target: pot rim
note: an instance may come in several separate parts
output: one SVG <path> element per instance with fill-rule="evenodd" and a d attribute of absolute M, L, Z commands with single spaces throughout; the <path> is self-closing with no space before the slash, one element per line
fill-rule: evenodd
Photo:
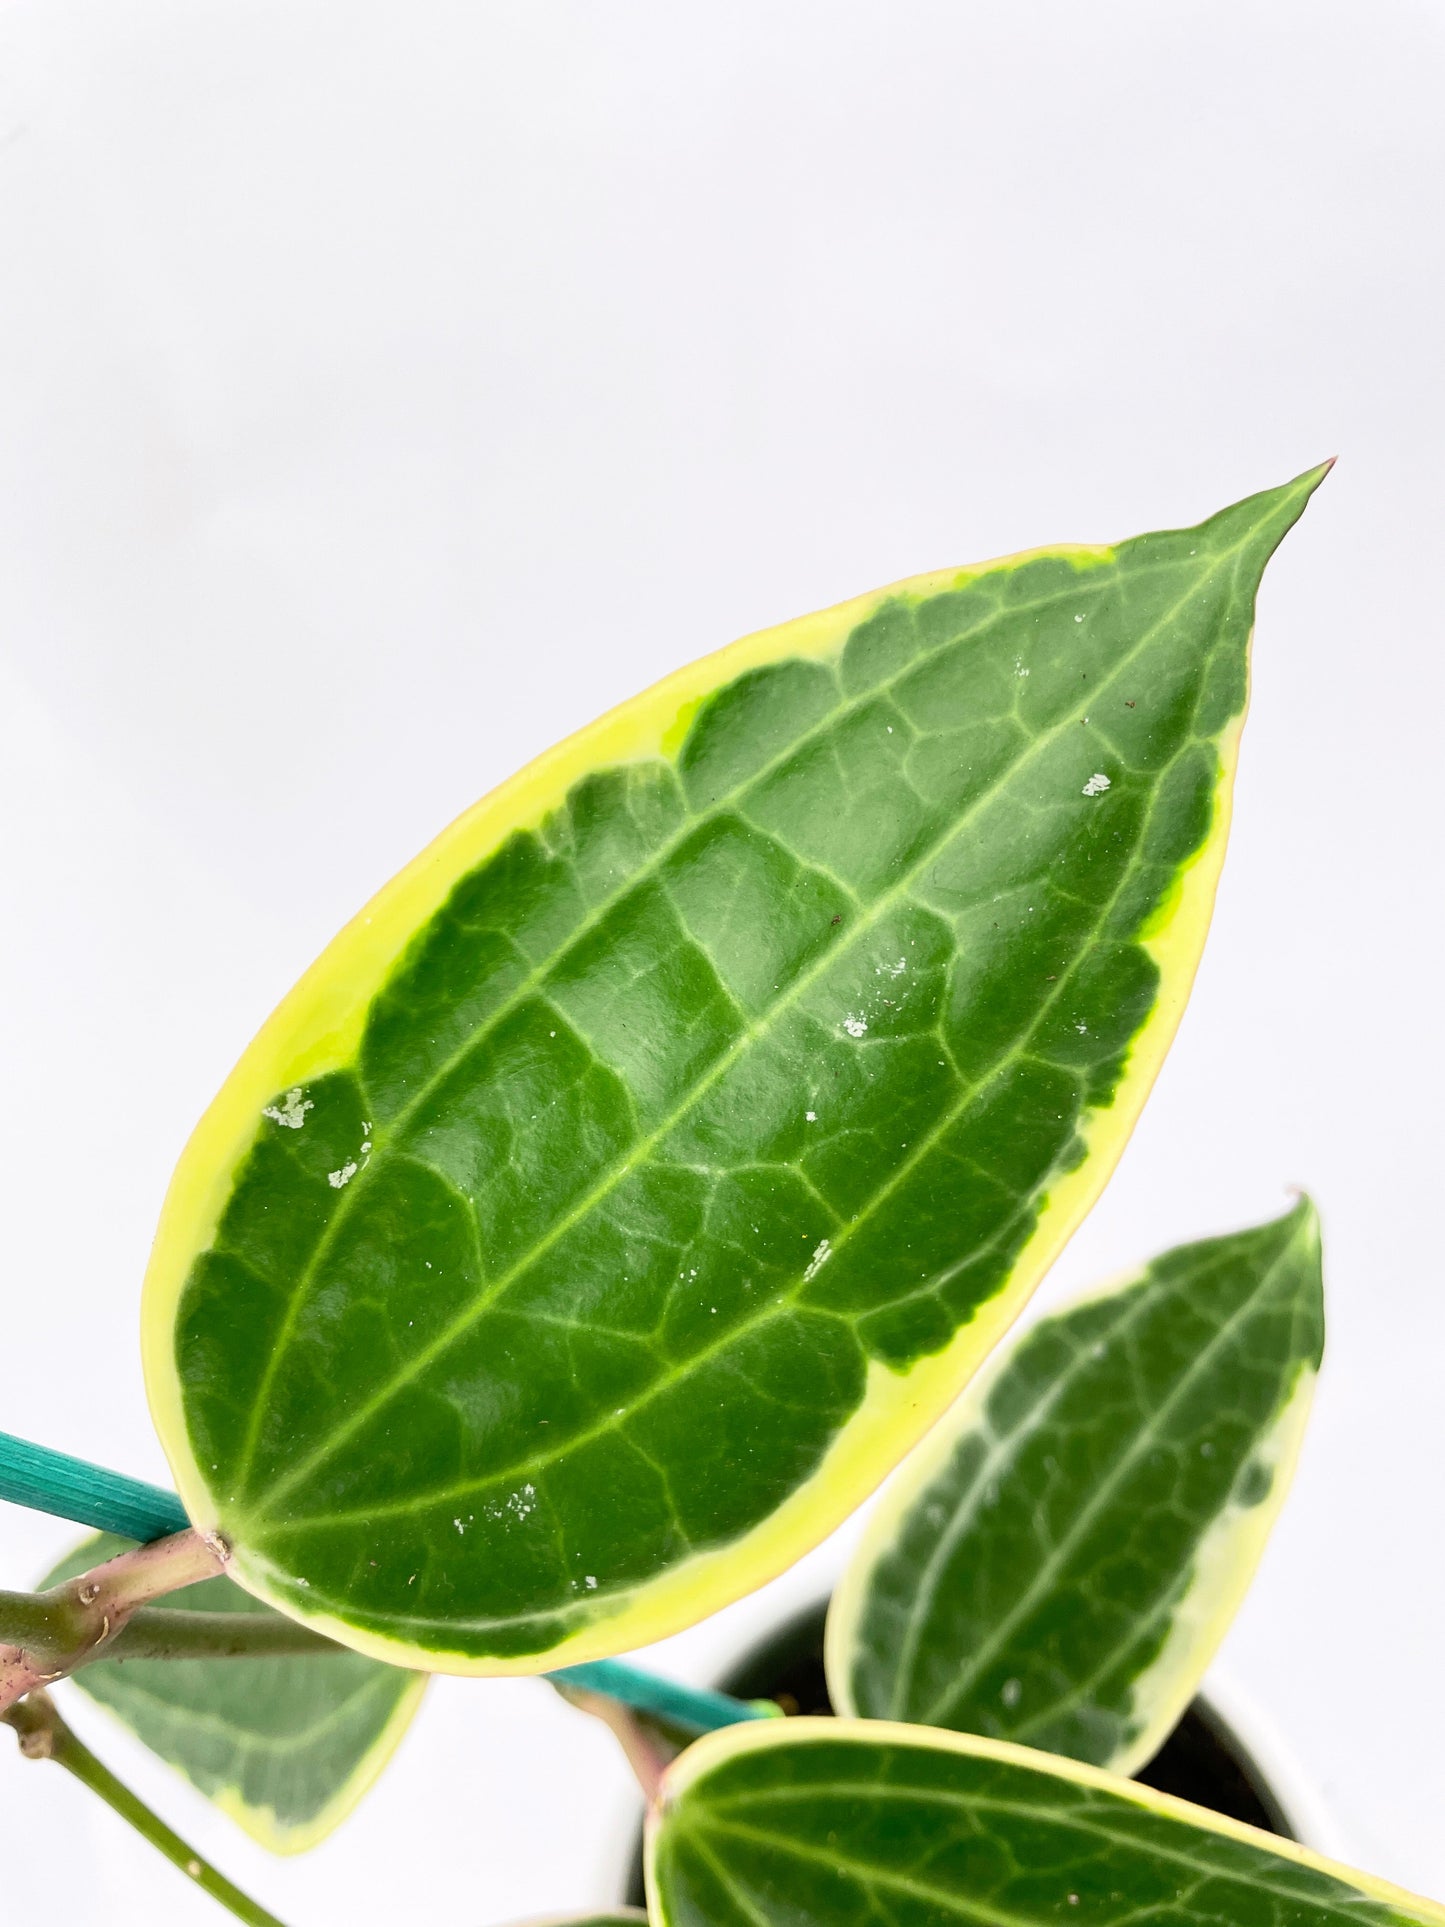
<path fill-rule="evenodd" d="M 1272 1716 L 1228 1668 L 1211 1667 L 1202 1681 L 1197 1694 L 1235 1734 L 1272 1793 L 1296 1841 L 1321 1855 L 1351 1863 L 1352 1848 L 1336 1815 Z"/>

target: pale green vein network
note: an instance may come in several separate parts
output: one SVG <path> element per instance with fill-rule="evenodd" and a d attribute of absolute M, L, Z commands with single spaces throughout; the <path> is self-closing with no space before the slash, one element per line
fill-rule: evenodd
<path fill-rule="evenodd" d="M 704 1782 L 687 1791 L 659 1845 L 705 1853 L 716 1870 L 718 1858 L 706 1848 L 704 1835 L 728 1835 L 834 1871 L 845 1870 L 866 1887 L 882 1886 L 984 1922 L 1038 1927 L 1039 1915 L 1022 1915 L 1000 1907 L 992 1896 L 975 1901 L 951 1888 L 919 1880 L 911 1872 L 850 1856 L 832 1830 L 826 1847 L 813 1845 L 799 1835 L 735 1816 L 762 1807 L 769 1816 L 794 1808 L 804 1809 L 804 1825 L 814 1822 L 832 1800 L 840 1821 L 860 1803 L 952 1812 L 970 1826 L 966 1837 L 1007 1851 L 1016 1872 L 1026 1873 L 1007 1838 L 974 1831 L 978 1821 L 992 1814 L 1095 1840 L 1137 1858 L 1182 1868 L 1195 1879 L 1171 1898 L 1183 1908 L 1203 1887 L 1223 1882 L 1250 1890 L 1272 1903 L 1285 1902 L 1368 1924 L 1404 1918 L 1397 1910 L 1343 1881 L 1343 1870 L 1306 1867 L 1317 1883 L 1328 1882 L 1333 1893 L 1298 1881 L 1299 1867 L 1286 1855 L 1272 1853 L 1267 1837 L 1248 1843 L 1222 1827 L 1215 1833 L 1202 1812 L 1198 1821 L 1131 1801 L 1126 1791 L 1102 1796 L 1059 1775 L 1057 1788 L 1074 1796 L 1068 1805 L 1047 1801 L 1035 1804 L 985 1790 L 956 1791 L 937 1784 L 893 1783 L 876 1776 L 765 1786 L 733 1792 L 715 1791 Z M 1133 1806 L 1148 1830 L 1135 1833 L 1110 1826 L 1100 1812 Z M 1202 1837 L 1219 1843 L 1221 1858 L 1214 1861 L 1167 1835 Z M 1066 1878 L 1071 1871 L 1070 1859 L 1056 1860 L 1054 1847 L 1047 1864 Z M 1122 1927 L 1141 1910 L 1108 1915 L 1108 1927 Z M 725 1880 L 730 1893 L 747 1906 L 732 1879 Z M 1043 1766 L 1024 1769 L 1039 1778 L 1049 1778 Z M 1158 1897 L 1142 1912 L 1157 1916 Z M 899 1750 L 929 1754 L 922 1745 Z"/>
<path fill-rule="evenodd" d="M 708 1090 L 824 974 L 835 967 L 845 947 L 856 944 L 911 888 L 942 848 L 959 836 L 976 814 L 1038 754 L 1068 732 L 1176 618 L 1208 579 L 1218 574 L 1258 537 L 1252 527 L 1244 537 L 1210 558 L 1211 567 L 1191 580 L 1187 589 L 1132 642 L 1128 650 L 1109 668 L 1106 678 L 1058 722 L 1037 733 L 1004 774 L 988 783 L 894 884 L 881 893 L 839 944 L 794 978 L 785 992 L 711 1065 L 678 1106 L 554 1224 L 467 1308 L 341 1424 L 320 1448 L 298 1462 L 264 1492 L 265 1502 L 273 1507 L 305 1480 L 397 1392 L 451 1345 L 543 1253 L 594 1209 L 629 1172 L 637 1168 Z M 615 1415 L 593 1431 L 576 1434 L 555 1454 L 508 1468 L 494 1468 L 486 1477 L 428 1494 L 413 1494 L 395 1506 L 369 1506 L 363 1516 L 373 1518 L 414 1510 L 417 1505 L 463 1496 L 503 1476 L 535 1470 L 552 1456 L 572 1451 L 589 1437 L 616 1427 Z M 634 1408 L 695 1368 L 708 1351 L 694 1354 L 682 1369 L 654 1384 Z M 954 1121 L 963 1105 L 973 1101 L 982 1085 L 1000 1073 L 997 1064 L 950 1111 L 947 1122 Z M 746 1324 L 734 1324 L 716 1348 L 732 1344 Z M 851 1229 L 864 1223 L 878 1201 L 874 1199 L 852 1222 Z M 284 1328 L 272 1353 L 271 1371 L 285 1347 Z M 352 1515 L 343 1512 L 326 1515 L 325 1523 L 335 1523 Z M 889 1191 L 900 1181 L 902 1171 L 890 1179 Z M 304 1286 L 293 1296 L 292 1307 L 298 1305 Z M 769 1306 L 759 1317 L 772 1316 L 776 1306 Z M 1008 1063 L 1027 1054 L 1009 1052 Z M 255 1401 L 257 1413 L 264 1402 L 264 1394 Z M 1054 993 L 1055 1000 L 1065 986 L 1066 977 Z"/>
<path fill-rule="evenodd" d="M 109 1696 L 100 1702 L 119 1714 L 122 1707 L 139 1702 L 145 1706 L 150 1717 L 180 1733 L 196 1729 L 212 1731 L 239 1752 L 262 1757 L 302 1753 L 329 1731 L 355 1719 L 360 1708 L 370 1699 L 393 1700 L 395 1693 L 392 1674 L 385 1672 L 359 1682 L 347 1695 L 306 1726 L 284 1734 L 250 1732 L 221 1713 L 157 1693 L 130 1674 L 111 1679 Z"/>
<path fill-rule="evenodd" d="M 768 1786 L 766 1793 L 708 1796 L 716 1811 L 749 1807 L 763 1800 L 770 1809 L 796 1804 L 812 1806 L 819 1799 L 835 1795 L 841 1799 L 865 1797 L 871 1802 L 921 1804 L 955 1810 L 966 1818 L 991 1812 L 1027 1821 L 1044 1820 L 1053 1826 L 1080 1832 L 1129 1851 L 1143 1851 L 1209 1879 L 1230 1878 L 1255 1887 L 1272 1896 L 1318 1906 L 1319 1893 L 1243 1872 L 1238 1865 L 1211 1863 L 1177 1846 L 1160 1846 L 1158 1826 L 1144 1836 L 1114 1830 L 1097 1818 L 1098 1802 L 1090 1801 L 1088 1788 L 1080 1788 L 1078 1803 L 1065 1807 L 1049 1804 L 1034 1805 L 985 1792 L 958 1793 L 932 1785 L 922 1788 L 873 1780 L 848 1780 L 835 1783 L 819 1782 L 797 1787 Z M 791 1853 L 799 1850 L 794 1837 L 751 1826 L 746 1830 Z M 1149 1811 L 1141 1801 L 1137 1807 L 1142 1818 L 1156 1822 L 1175 1818 Z M 1206 1818 L 1196 1822 L 1177 1821 L 1180 1830 L 1208 1831 Z M 1227 1848 L 1239 1845 L 1234 1836 L 1221 1830 L 1216 1836 Z M 1362 1893 L 1354 1903 L 1369 1909 L 1373 1920 L 1375 1903 Z M 1252 1850 L 1260 1855 L 1269 1851 L 1265 1837 Z M 1276 1864 L 1293 1870 L 1294 1863 L 1281 1854 Z M 1130 1804 L 1123 1793 L 1112 1797 L 1117 1804 Z M 731 1821 L 724 1823 L 741 1830 L 747 1823 Z M 702 1824 L 719 1824 L 711 1812 Z M 1030 1769 L 1045 1778 L 1045 1767 Z"/>
<path fill-rule="evenodd" d="M 896 1869 L 858 1861 L 832 1843 L 826 1850 L 808 1846 L 793 1837 L 777 1835 L 744 1823 L 710 1816 L 708 1824 L 713 1831 L 780 1850 L 792 1857 L 817 1864 L 828 1871 L 846 1871 L 870 1891 L 881 1886 L 981 1922 L 983 1927 L 1037 1927 L 1028 1917 L 1003 1910 L 991 1900 L 986 1903 L 970 1901 L 955 1890 L 925 1882 Z M 697 1849 L 702 1846 L 694 1834 L 687 1843 Z M 730 1891 L 741 1900 L 735 1885 L 727 1880 Z M 851 1787 L 846 1791 L 856 1798 L 857 1790 Z M 881 1789 L 868 1789 L 870 1796 Z M 708 1855 L 715 1867 L 717 1859 Z"/>
<path fill-rule="evenodd" d="M 1054 1408 L 1088 1367 L 1086 1355 L 1079 1351 L 1066 1369 L 1041 1385 L 1031 1405 L 1021 1413 L 1012 1429 L 1002 1437 L 993 1431 L 985 1413 L 980 1417 L 991 1433 L 988 1452 L 970 1486 L 968 1501 L 955 1512 L 918 1579 L 918 1608 L 909 1617 L 893 1682 L 890 1709 L 891 1717 L 905 1718 L 907 1690 L 911 1685 L 930 1603 L 935 1599 L 947 1565 L 962 1538 L 977 1519 L 992 1478 L 1010 1469 L 1029 1441 L 1029 1428 Z M 1141 1294 L 1110 1338 L 1124 1339 L 1133 1326 L 1148 1316 L 1151 1308 L 1147 1297 Z"/>
<path fill-rule="evenodd" d="M 1051 1588 L 1065 1562 L 1118 1489 L 1164 1432 L 1168 1422 L 1201 1380 L 1207 1377 L 1220 1353 L 1228 1349 L 1242 1324 L 1246 1323 L 1293 1252 L 1293 1240 L 1263 1273 L 1258 1288 L 1222 1323 L 1142 1429 L 1129 1452 L 1122 1455 L 1073 1516 L 1069 1528 L 1038 1567 L 1027 1588 L 981 1644 L 962 1659 L 949 1692 L 931 1702 L 919 1717 L 924 1725 L 947 1725 L 949 1711 L 973 1687 L 982 1671 Z M 1036 1711 L 1018 1733 L 1027 1732 L 1086 1692 L 1089 1681 L 1076 1686 L 1072 1695 L 1062 1695 Z"/>
<path fill-rule="evenodd" d="M 844 697 L 817 722 L 700 812 L 685 808 L 681 826 L 649 855 L 646 873 L 626 876 L 614 891 L 603 896 L 569 936 L 561 951 L 533 968 L 466 1039 L 434 1072 L 386 1128 L 385 1138 L 397 1138 L 455 1067 L 553 975 L 561 962 L 598 929 L 609 912 L 696 833 L 699 827 L 724 815 L 737 799 L 799 754 L 809 743 L 826 738 L 849 713 L 860 713 L 892 691 L 918 668 L 912 661 L 891 676 L 849 698 Z M 251 1411 L 244 1451 L 237 1467 L 239 1484 L 244 1488 L 251 1469 L 267 1395 L 295 1325 L 295 1318 L 318 1269 L 364 1189 L 369 1174 L 380 1162 L 376 1158 L 356 1176 L 299 1277 Z M 979 641 L 994 627 L 1015 620 L 1020 613 L 1045 609 L 1076 598 L 1081 589 L 1076 586 L 991 612 L 955 639 Z M 1172 619 L 1200 586 L 1197 581 L 1160 622 Z M 513 1270 L 519 1273 L 546 1246 L 539 1243 Z M 1221 565 L 1247 544 L 1248 537 L 1218 557 Z M 1033 746 L 1053 739 L 1053 730 L 1038 738 Z M 822 866 L 810 859 L 807 867 L 823 875 Z M 1016 697 L 1014 722 L 1028 733 L 1017 713 Z M 847 894 L 858 905 L 857 893 L 847 886 Z M 987 802 L 993 786 L 977 800 Z M 946 834 L 951 835 L 962 825 L 955 823 Z M 1153 635 L 1140 639 L 1144 647 Z M 836 961 L 837 950 L 827 960 Z"/>

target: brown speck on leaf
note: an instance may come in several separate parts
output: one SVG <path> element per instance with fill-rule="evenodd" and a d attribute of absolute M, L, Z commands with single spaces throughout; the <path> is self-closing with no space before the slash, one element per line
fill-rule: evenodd
<path fill-rule="evenodd" d="M 1133 709 L 1136 705 L 1134 700 L 1125 699 L 1125 706 Z"/>
<path fill-rule="evenodd" d="M 831 919 L 831 924 L 835 926 L 841 923 L 842 919 L 841 913 L 837 913 Z"/>

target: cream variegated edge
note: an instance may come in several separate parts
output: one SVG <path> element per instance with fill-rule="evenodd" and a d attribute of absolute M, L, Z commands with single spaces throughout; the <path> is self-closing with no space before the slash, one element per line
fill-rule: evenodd
<path fill-rule="evenodd" d="M 768 1746 L 857 1740 L 869 1745 L 906 1746 L 998 1761 L 1115 1796 L 1156 1815 L 1244 1843 L 1344 1883 L 1363 1896 L 1390 1906 L 1431 1927 L 1445 1927 L 1445 1907 L 1355 1868 L 1320 1855 L 1294 1841 L 1271 1834 L 1101 1769 L 1004 1741 L 893 1722 L 803 1716 L 783 1722 L 764 1722 L 728 1727 L 694 1742 L 666 1771 L 648 1817 L 645 1841 L 645 1869 L 649 1914 L 656 1927 L 669 1927 L 669 1918 L 656 1876 L 657 1847 L 671 1811 L 691 1788 L 711 1770 L 743 1754 Z"/>
<path fill-rule="evenodd" d="M 418 1672 L 404 1691 L 380 1733 L 330 1801 L 302 1826 L 282 1825 L 270 1807 L 247 1804 L 236 1790 L 227 1788 L 207 1797 L 256 1842 L 271 1853 L 284 1857 L 307 1853 L 331 1834 L 354 1810 L 390 1762 L 415 1717 L 430 1679 L 427 1674 Z"/>
<path fill-rule="evenodd" d="M 1268 1497 L 1255 1505 L 1228 1504 L 1203 1538 L 1191 1564 L 1191 1584 L 1172 1614 L 1172 1630 L 1151 1667 L 1134 1683 L 1134 1705 L 1151 1709 L 1135 1740 L 1106 1763 L 1106 1770 L 1127 1778 L 1152 1758 L 1184 1713 L 1249 1588 L 1293 1480 L 1319 1374 L 1307 1361 L 1301 1361 L 1295 1387 L 1250 1459 L 1273 1473 Z M 980 1424 L 995 1384 L 1011 1363 L 1008 1352 L 997 1352 L 969 1382 L 960 1398 L 889 1479 L 830 1602 L 825 1633 L 825 1670 L 830 1700 L 841 1718 L 861 1718 L 852 1690 L 852 1656 L 873 1570 L 894 1546 L 909 1510 L 947 1464 L 961 1435 Z M 1058 1306 L 1050 1315 L 1060 1316 L 1134 1288 L 1149 1274 L 1147 1265 L 1086 1289 Z M 1318 1220 L 1310 1213 L 1307 1229 L 1318 1242 Z"/>
<path fill-rule="evenodd" d="M 588 771 L 644 758 L 676 759 L 697 708 L 713 690 L 749 669 L 793 657 L 838 655 L 853 629 L 889 599 L 928 597 L 1043 557 L 1066 560 L 1082 571 L 1114 559 L 1112 546 L 1061 545 L 913 578 L 741 640 L 680 670 L 545 753 L 466 812 L 379 892 L 308 970 L 248 1048 L 185 1148 L 169 1188 L 145 1280 L 142 1317 L 143 1367 L 152 1415 L 188 1515 L 201 1530 L 218 1530 L 218 1514 L 187 1434 L 172 1339 L 179 1302 L 192 1261 L 209 1244 L 264 1105 L 281 1092 L 353 1061 L 368 1007 L 419 925 L 440 908 L 459 879 L 499 848 L 515 830 L 538 827 Z M 862 1402 L 825 1455 L 816 1473 L 755 1529 L 723 1548 L 693 1555 L 549 1650 L 518 1658 L 479 1657 L 376 1635 L 324 1612 L 305 1612 L 270 1582 L 266 1562 L 237 1547 L 229 1570 L 239 1583 L 277 1609 L 352 1648 L 394 1665 L 473 1676 L 524 1675 L 613 1655 L 663 1638 L 769 1581 L 843 1521 L 942 1414 L 1017 1315 L 1111 1175 L 1177 1030 L 1202 952 L 1227 840 L 1243 711 L 1222 732 L 1210 830 L 1144 933 L 1143 945 L 1161 972 L 1156 1005 L 1133 1045 L 1110 1109 L 1095 1111 L 1083 1129 L 1086 1157 L 1051 1191 L 1008 1285 L 946 1348 L 899 1374 L 871 1362 Z"/>

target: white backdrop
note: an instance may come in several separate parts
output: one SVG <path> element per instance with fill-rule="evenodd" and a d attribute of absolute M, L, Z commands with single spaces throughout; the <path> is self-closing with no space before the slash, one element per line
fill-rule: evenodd
<path fill-rule="evenodd" d="M 1267 579 L 1232 855 L 1192 1013 L 1118 1178 L 1045 1290 L 1046 1299 L 1174 1241 L 1272 1213 L 1300 1181 L 1325 1212 L 1333 1339 L 1297 1491 L 1225 1658 L 1295 1748 L 1377 1871 L 1445 1895 L 1442 1462 L 1440 749 L 1445 12 L 1424 0 L 936 0 L 732 0 L 725 6 L 532 0 L 14 0 L 0 11 L 0 775 L 7 917 L 0 955 L 4 1427 L 161 1479 L 136 1357 L 137 1286 L 167 1173 L 191 1125 L 268 1007 L 365 896 L 455 813 L 543 745 L 686 659 L 746 631 L 910 573 L 1054 539 L 1104 539 L 1191 519 L 1337 451 L 1342 460 Z M 407 1919 L 484 1924 L 609 1895 L 632 1801 L 607 1737 L 535 1683 L 439 1683 L 394 1768 L 353 1822 L 308 1860 L 273 1864 L 80 1703 L 76 1721 L 193 1837 L 297 1926 Z M 221 1916 L 58 1773 L 24 1764 L 0 1746 L 4 1916 L 213 1923 Z M 673 1646 L 659 1662 L 703 1674 L 743 1629 L 826 1583 L 835 1548 Z M 60 1524 L 0 1507 L 0 1584 L 23 1584 L 74 1535 Z"/>

